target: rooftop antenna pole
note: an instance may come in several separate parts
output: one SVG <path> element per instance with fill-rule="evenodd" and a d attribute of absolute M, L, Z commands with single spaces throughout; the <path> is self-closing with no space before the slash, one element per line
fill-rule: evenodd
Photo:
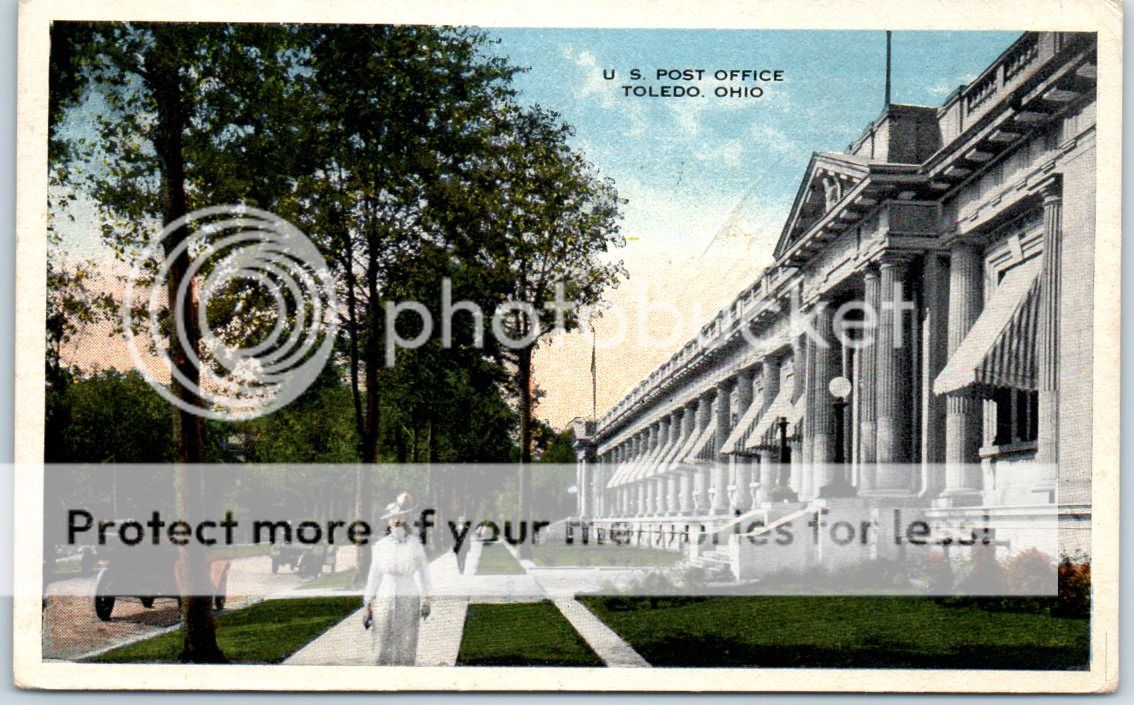
<path fill-rule="evenodd" d="M 886 30 L 886 62 L 885 85 L 885 107 L 888 109 L 891 104 L 891 39 L 892 31 Z"/>

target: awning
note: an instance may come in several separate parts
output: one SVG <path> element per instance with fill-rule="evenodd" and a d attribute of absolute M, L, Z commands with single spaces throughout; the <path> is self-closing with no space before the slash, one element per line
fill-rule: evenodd
<path fill-rule="evenodd" d="M 680 445 L 680 441 L 677 438 L 678 434 L 677 430 L 671 428 L 670 436 L 666 443 L 647 459 L 644 464 L 645 466 L 637 479 L 654 476 L 658 473 L 659 469 L 665 462 L 675 451 L 676 447 Z"/>
<path fill-rule="evenodd" d="M 793 424 L 802 417 L 803 403 L 793 404 L 791 399 L 792 393 L 792 385 L 784 385 L 771 404 L 761 417 L 738 452 L 759 448 L 777 447 L 779 443 L 779 430 L 776 422 L 781 417 L 787 418 L 789 424 Z M 801 395 L 800 403 L 804 399 Z"/>
<path fill-rule="evenodd" d="M 640 460 L 631 460 L 622 463 L 606 486 L 609 488 L 614 488 L 629 483 L 633 478 L 640 471 L 643 464 Z"/>
<path fill-rule="evenodd" d="M 645 456 L 619 464 L 607 485 L 608 489 L 624 485 L 644 477 L 652 466 L 664 455 L 671 446 L 667 441 L 667 444 L 648 452 Z"/>
<path fill-rule="evenodd" d="M 616 463 L 616 469 L 607 484 L 607 488 L 612 488 L 620 485 L 624 483 L 626 475 L 631 472 L 637 461 L 631 460 L 627 460 Z"/>
<path fill-rule="evenodd" d="M 722 447 L 721 452 L 728 454 L 741 452 L 760 416 L 761 409 L 764 407 L 763 398 L 752 402 L 733 428 Z"/>
<path fill-rule="evenodd" d="M 677 461 L 682 464 L 692 464 L 711 461 L 713 459 L 704 457 L 706 448 L 711 445 L 715 437 L 717 425 L 715 417 L 699 435 L 694 436 L 695 442 L 689 447 L 688 452 L 683 455 L 678 457 Z"/>
<path fill-rule="evenodd" d="M 1012 387 L 1023 390 L 1036 390 L 1035 340 L 1038 320 L 1040 258 L 1036 258 L 1008 271 L 985 305 L 979 317 L 936 378 L 933 387 L 934 394 L 942 395 L 974 385 Z"/>

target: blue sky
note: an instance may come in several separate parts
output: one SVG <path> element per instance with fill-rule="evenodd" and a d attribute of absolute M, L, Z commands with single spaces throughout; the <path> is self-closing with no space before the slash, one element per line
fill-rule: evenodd
<path fill-rule="evenodd" d="M 681 315 L 677 334 L 663 346 L 643 346 L 632 332 L 623 343 L 598 348 L 598 406 L 601 413 L 678 348 L 766 267 L 812 151 L 843 151 L 883 109 L 886 35 L 881 31 L 746 31 L 503 29 L 489 31 L 500 40 L 494 51 L 531 70 L 517 77 L 520 99 L 556 110 L 577 130 L 573 141 L 605 175 L 613 177 L 626 203 L 623 224 L 628 246 L 616 254 L 625 261 L 630 278 L 606 298 L 631 319 L 630 329 L 664 330 L 665 315 L 641 318 L 645 310 L 662 306 Z M 938 106 L 958 86 L 973 79 L 1016 39 L 1019 33 L 911 32 L 893 33 L 892 102 Z M 590 413 L 590 338 L 572 333 L 557 345 L 537 350 L 534 373 L 545 394 L 536 413 L 556 426 Z M 651 85 L 657 68 L 704 68 L 709 75 L 697 85 L 708 94 L 717 86 L 710 74 L 717 69 L 783 69 L 785 81 L 768 86 L 762 98 L 627 98 L 621 88 L 631 67 L 642 70 Z M 619 327 L 614 321 L 601 320 L 596 328 L 600 342 Z M 616 80 L 603 80 L 602 69 L 615 69 Z"/>
<path fill-rule="evenodd" d="M 742 209 L 750 228 L 775 229 L 783 221 L 811 151 L 842 151 L 881 110 L 884 92 L 885 34 L 880 31 L 817 31 L 497 29 L 490 32 L 501 40 L 496 50 L 530 71 L 516 78 L 522 99 L 556 109 L 578 130 L 574 141 L 606 175 L 613 176 L 629 200 L 624 230 L 633 238 L 659 240 L 667 247 L 706 244 L 747 192 L 749 197 Z M 975 77 L 1019 35 L 1005 32 L 908 32 L 893 33 L 893 102 L 939 106 L 953 89 Z M 700 99 L 624 98 L 621 89 L 628 69 L 637 67 L 652 81 L 656 68 L 784 69 L 784 81 L 767 87 L 764 98 Z M 603 80 L 602 69 L 616 69 L 616 80 Z M 699 83 L 706 93 L 718 84 L 710 79 Z"/>

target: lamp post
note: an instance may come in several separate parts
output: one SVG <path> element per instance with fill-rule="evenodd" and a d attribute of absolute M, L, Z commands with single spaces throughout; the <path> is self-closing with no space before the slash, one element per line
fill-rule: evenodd
<path fill-rule="evenodd" d="M 798 502 L 798 494 L 790 488 L 790 452 L 787 439 L 787 430 L 789 423 L 787 419 L 781 416 L 776 419 L 775 423 L 778 430 L 779 439 L 778 468 L 776 474 L 776 482 L 770 493 L 771 502 Z"/>
<path fill-rule="evenodd" d="M 850 497 L 855 495 L 856 491 L 847 478 L 846 470 L 843 466 L 847 463 L 848 457 L 845 438 L 845 412 L 848 404 L 847 399 L 852 390 L 852 384 L 848 378 L 841 376 L 837 376 L 830 381 L 828 389 L 834 399 L 832 403 L 835 425 L 833 463 L 838 466 L 831 483 L 820 490 L 820 497 Z"/>

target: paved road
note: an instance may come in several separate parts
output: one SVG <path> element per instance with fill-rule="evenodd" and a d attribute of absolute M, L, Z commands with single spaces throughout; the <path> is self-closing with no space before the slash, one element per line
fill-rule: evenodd
<path fill-rule="evenodd" d="M 157 600 L 152 609 L 146 609 L 135 599 L 117 599 L 110 621 L 104 622 L 98 619 L 93 610 L 94 575 L 54 581 L 49 585 L 43 624 L 43 658 L 75 659 L 87 654 L 155 634 L 177 624 L 180 618 L 176 602 L 170 599 Z M 298 575 L 286 568 L 273 576 L 269 556 L 255 556 L 233 560 L 230 568 L 225 609 L 237 608 L 296 587 L 303 582 Z M 336 570 L 343 570 L 355 567 L 354 550 L 344 550 L 339 552 Z"/>

